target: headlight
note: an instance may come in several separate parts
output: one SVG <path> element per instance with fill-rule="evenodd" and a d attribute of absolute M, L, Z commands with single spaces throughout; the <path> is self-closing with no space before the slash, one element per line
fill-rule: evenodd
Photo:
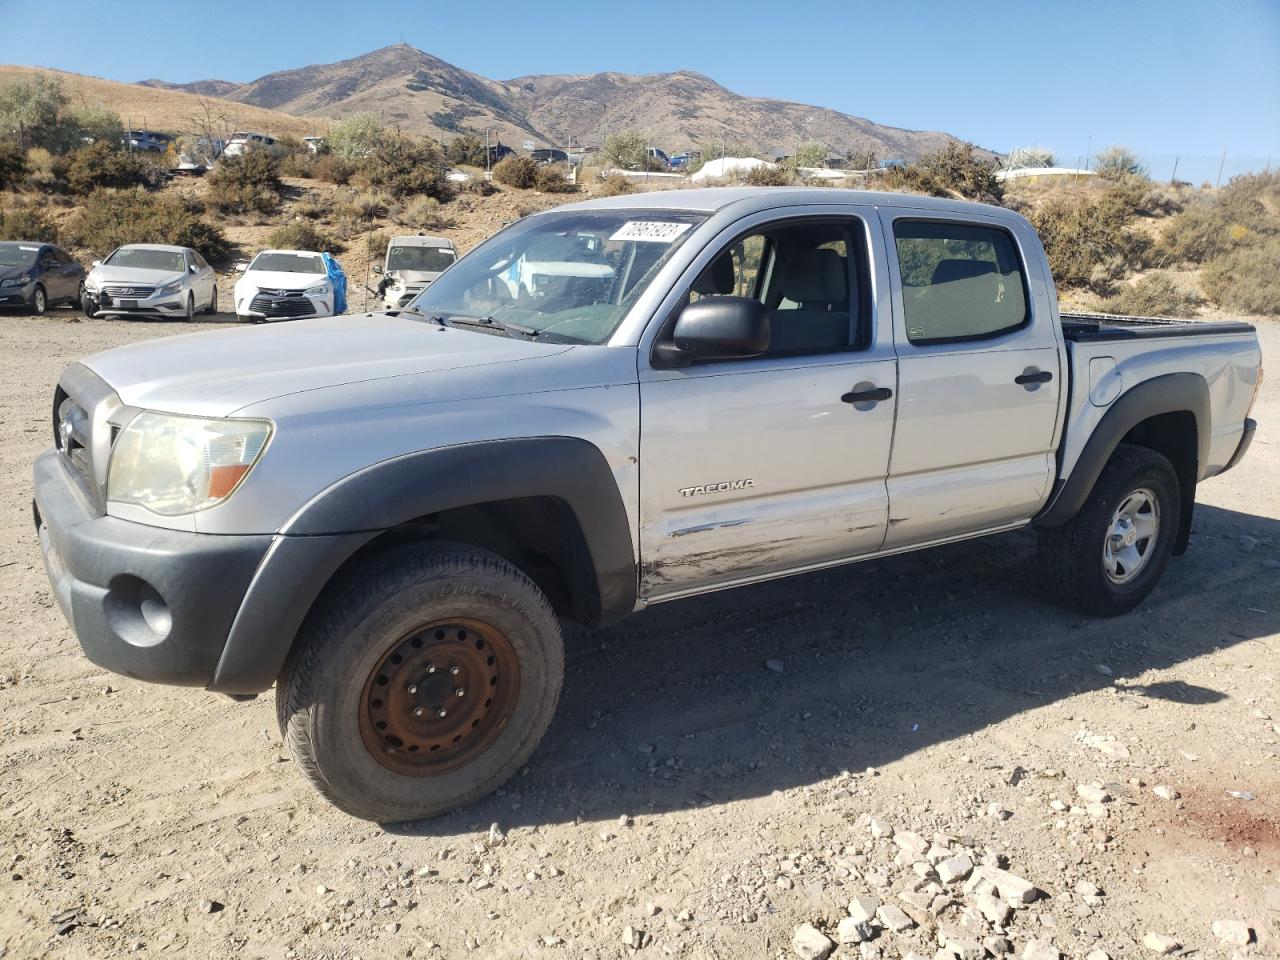
<path fill-rule="evenodd" d="M 97 293 L 99 289 L 97 281 L 91 274 L 84 279 L 84 289 L 90 293 Z"/>
<path fill-rule="evenodd" d="M 22 286 L 30 282 L 31 277 L 25 274 L 20 276 L 6 279 L 0 282 L 0 286 L 7 287 L 15 287 Z"/>
<path fill-rule="evenodd" d="M 183 282 L 182 280 L 177 280 L 156 288 L 153 295 L 167 295 L 179 292 Z"/>
<path fill-rule="evenodd" d="M 328 294 L 329 288 L 328 283 L 321 283 L 304 290 L 304 295 L 310 297 L 322 297 Z"/>
<path fill-rule="evenodd" d="M 136 416 L 116 439 L 110 463 L 107 488 L 107 499 L 119 503 L 134 503 L 163 516 L 183 515 L 210 507 L 230 496 L 258 461 L 274 429 L 269 421 L 244 419 L 207 419 L 145 412 Z"/>

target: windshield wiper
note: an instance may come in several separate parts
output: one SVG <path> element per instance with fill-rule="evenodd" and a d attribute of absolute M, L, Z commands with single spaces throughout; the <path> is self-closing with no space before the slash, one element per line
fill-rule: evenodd
<path fill-rule="evenodd" d="M 461 315 L 449 315 L 447 322 L 452 326 L 488 328 L 498 330 L 506 335 L 517 334 L 533 339 L 537 338 L 541 331 L 524 325 L 500 320 L 494 317 L 473 317 Z"/>

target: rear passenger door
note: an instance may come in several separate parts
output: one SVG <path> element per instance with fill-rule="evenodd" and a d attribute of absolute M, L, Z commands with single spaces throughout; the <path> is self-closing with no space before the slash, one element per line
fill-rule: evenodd
<path fill-rule="evenodd" d="M 1042 275 L 1041 258 L 1035 261 L 1035 274 L 1029 274 L 1022 244 L 1001 220 L 975 215 L 959 219 L 881 210 L 894 278 L 895 342 L 899 363 L 898 415 L 888 480 L 890 512 L 886 549 L 993 529 L 1029 519 L 1046 500 L 1054 475 L 1054 440 L 1062 386 L 1061 353 L 1043 283 L 1027 282 Z"/>
<path fill-rule="evenodd" d="M 889 330 L 878 327 L 873 291 L 888 288 L 883 276 L 873 282 L 867 250 L 879 240 L 871 209 L 866 219 L 846 214 L 842 216 L 778 218 L 778 213 L 753 217 L 708 247 L 691 269 L 692 278 L 649 349 L 664 342 L 685 302 L 715 296 L 747 296 L 761 300 L 769 311 L 773 342 L 765 355 L 747 359 L 701 362 L 669 370 L 656 363 L 651 349 L 641 350 L 640 535 L 642 596 L 663 597 L 827 563 L 877 550 L 884 536 L 888 505 L 885 482 L 893 423 L 895 367 Z"/>

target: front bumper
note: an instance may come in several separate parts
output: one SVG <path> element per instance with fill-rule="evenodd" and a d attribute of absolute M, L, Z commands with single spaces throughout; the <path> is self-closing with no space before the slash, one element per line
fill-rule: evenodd
<path fill-rule="evenodd" d="M 30 306 L 34 295 L 35 280 L 21 286 L 10 286 L 0 287 L 0 307 L 21 307 Z"/>
<path fill-rule="evenodd" d="M 292 295 L 272 297 L 255 288 L 245 292 L 235 291 L 235 311 L 238 316 L 267 320 L 280 319 L 300 319 L 333 316 L 332 294 L 325 296 Z"/>
<path fill-rule="evenodd" d="M 166 294 L 154 294 L 142 299 L 113 298 L 100 291 L 91 291 L 86 288 L 85 295 L 94 306 L 95 312 L 103 316 L 149 316 L 184 317 L 189 291 L 181 290 Z"/>
<path fill-rule="evenodd" d="M 74 630 L 88 659 L 104 668 L 139 680 L 189 686 L 210 686 L 243 598 L 272 541 L 271 536 L 220 536 L 168 530 L 96 514 L 74 482 L 62 455 L 51 448 L 37 459 L 34 470 L 35 492 L 34 517 L 46 569 L 59 605 Z"/>

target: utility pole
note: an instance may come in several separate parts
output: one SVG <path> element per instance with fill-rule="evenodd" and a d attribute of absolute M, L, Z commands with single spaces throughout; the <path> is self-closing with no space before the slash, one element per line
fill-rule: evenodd
<path fill-rule="evenodd" d="M 1223 169 L 1225 162 L 1226 152 L 1224 149 L 1220 162 L 1215 188 L 1220 186 Z"/>
<path fill-rule="evenodd" d="M 1091 135 L 1087 139 L 1086 153 L 1085 158 L 1085 164 L 1084 168 L 1087 172 L 1090 168 L 1091 156 Z"/>
<path fill-rule="evenodd" d="M 1176 173 L 1180 157 L 1176 156 L 1170 181 L 1170 185 L 1176 184 Z"/>

